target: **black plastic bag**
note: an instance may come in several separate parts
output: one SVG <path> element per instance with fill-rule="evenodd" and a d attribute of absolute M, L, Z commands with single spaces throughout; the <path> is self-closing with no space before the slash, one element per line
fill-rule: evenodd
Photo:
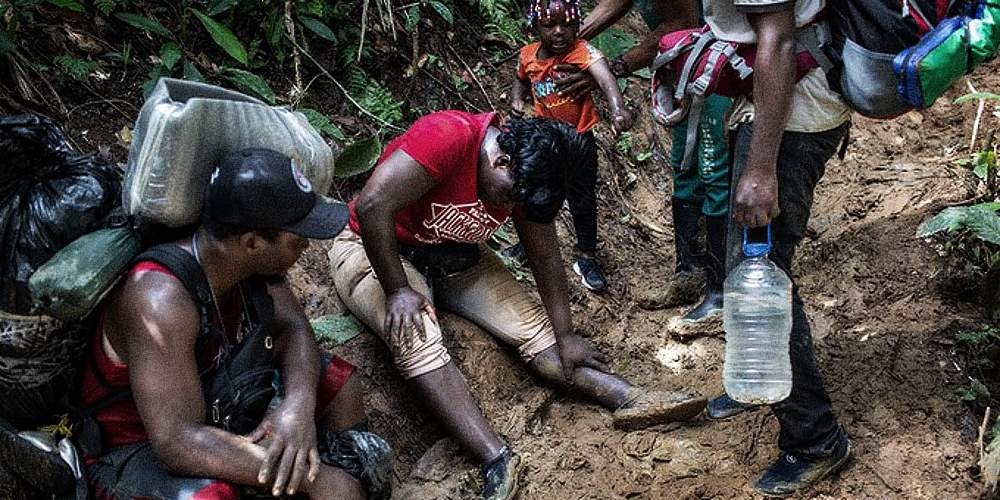
<path fill-rule="evenodd" d="M 31 297 L 28 287 L 28 280 L 34 271 L 66 245 L 78 237 L 102 227 L 113 208 L 120 205 L 121 169 L 93 155 L 78 155 L 72 151 L 63 134 L 49 119 L 34 114 L 0 118 L 0 243 L 0 310 L 16 314 L 29 314 L 31 310 Z"/>

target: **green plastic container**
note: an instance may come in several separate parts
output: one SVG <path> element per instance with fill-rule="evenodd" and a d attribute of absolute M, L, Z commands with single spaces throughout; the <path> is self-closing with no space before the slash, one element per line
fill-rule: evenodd
<path fill-rule="evenodd" d="M 36 312 L 67 321 L 81 319 L 91 312 L 116 282 L 131 261 L 141 251 L 141 242 L 138 234 L 132 228 L 114 228 L 99 230 L 79 237 L 57 253 L 34 273 L 29 280 L 29 287 Z"/>

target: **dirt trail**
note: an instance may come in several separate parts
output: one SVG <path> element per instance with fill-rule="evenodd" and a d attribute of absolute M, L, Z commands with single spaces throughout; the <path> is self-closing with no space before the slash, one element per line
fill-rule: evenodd
<path fill-rule="evenodd" d="M 944 100 L 927 113 L 912 113 L 890 123 L 856 119 L 847 159 L 831 161 L 818 190 L 809 231 L 798 257 L 797 277 L 810 312 L 819 360 L 838 415 L 853 439 L 854 459 L 835 481 L 824 481 L 803 498 L 976 498 L 982 489 L 973 476 L 976 426 L 954 394 L 965 378 L 949 358 L 946 340 L 956 328 L 983 320 L 976 306 L 958 302 L 949 291 L 945 262 L 930 245 L 913 237 L 917 224 L 942 206 L 971 197 L 974 187 L 951 161 L 965 151 L 974 114 L 971 105 L 955 106 Z M 612 430 L 610 413 L 538 386 L 512 354 L 475 326 L 452 315 L 443 315 L 447 346 L 465 374 L 491 423 L 525 456 L 523 499 L 634 498 L 753 498 L 748 483 L 777 456 L 775 419 L 764 410 L 716 423 L 703 420 L 630 433 Z M 614 369 L 634 381 L 657 387 L 689 387 L 712 396 L 721 390 L 722 338 L 676 341 L 664 334 L 664 325 L 677 310 L 647 312 L 633 305 L 637 291 L 666 283 L 673 261 L 668 212 L 662 201 L 670 185 L 657 156 L 637 166 L 602 162 L 601 208 L 602 255 L 613 282 L 611 294 L 600 298 L 572 285 L 574 317 L 582 332 L 614 358 Z M 407 391 L 377 339 L 368 332 L 336 350 L 361 366 L 370 390 L 367 400 L 374 429 L 390 438 L 399 452 L 397 498 L 466 498 L 474 491 L 477 472 Z M 294 276 L 311 315 L 333 312 L 341 306 L 326 293 L 330 286 L 324 245 L 314 245 Z M 981 67 L 972 77 L 981 89 L 1000 89 L 1000 63 Z M 633 86 L 629 94 L 638 101 L 641 90 Z M 637 147 L 647 139 L 638 133 Z"/>

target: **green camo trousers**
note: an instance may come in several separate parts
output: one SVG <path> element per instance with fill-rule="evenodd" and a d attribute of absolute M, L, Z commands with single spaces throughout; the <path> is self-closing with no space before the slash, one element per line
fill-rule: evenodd
<path fill-rule="evenodd" d="M 730 170 L 731 160 L 726 131 L 725 115 L 733 100 L 726 97 L 712 95 L 705 100 L 697 135 L 696 161 L 687 169 L 681 167 L 686 142 L 687 120 L 673 128 L 673 140 L 668 162 L 674 169 L 674 197 L 695 204 L 701 203 L 704 216 L 724 216 L 728 213 L 730 189 Z"/>

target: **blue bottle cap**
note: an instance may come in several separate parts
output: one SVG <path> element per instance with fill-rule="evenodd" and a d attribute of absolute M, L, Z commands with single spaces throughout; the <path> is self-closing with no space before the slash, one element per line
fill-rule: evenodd
<path fill-rule="evenodd" d="M 767 242 L 765 243 L 760 242 L 752 243 L 748 242 L 748 228 L 744 227 L 743 230 L 743 239 L 742 246 L 744 257 L 752 258 L 764 256 L 771 252 L 772 247 L 771 228 L 769 223 L 767 226 Z"/>

